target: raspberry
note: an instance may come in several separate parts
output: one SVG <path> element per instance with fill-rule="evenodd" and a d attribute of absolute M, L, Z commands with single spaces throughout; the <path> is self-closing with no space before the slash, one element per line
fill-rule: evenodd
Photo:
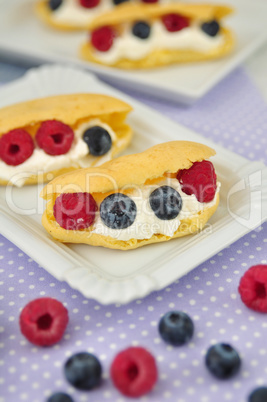
<path fill-rule="evenodd" d="M 262 313 L 267 313 L 267 265 L 255 265 L 248 269 L 242 277 L 238 288 L 241 298 L 244 304 L 249 308 Z"/>
<path fill-rule="evenodd" d="M 0 157 L 5 163 L 9 165 L 16 166 L 21 164 L 27 160 L 32 154 L 34 150 L 34 143 L 32 137 L 25 130 L 21 129 L 15 129 L 3 135 L 0 139 Z"/>
<path fill-rule="evenodd" d="M 141 347 L 131 347 L 120 352 L 115 358 L 111 366 L 111 370 L 110 371 L 112 380 L 116 388 L 123 394 L 130 397 L 139 397 L 149 392 L 155 384 L 157 380 L 157 366 L 154 357 L 145 349 Z"/>
<path fill-rule="evenodd" d="M 112 46 L 114 37 L 115 37 L 115 32 L 108 26 L 103 26 L 93 31 L 91 37 L 91 42 L 94 47 L 99 51 L 104 52 L 108 51 Z"/>
<path fill-rule="evenodd" d="M 80 0 L 80 3 L 82 7 L 87 8 L 93 8 L 97 6 L 99 4 L 100 0 Z"/>
<path fill-rule="evenodd" d="M 51 298 L 48 297 L 36 299 L 28 303 L 23 309 L 20 315 L 20 328 L 23 335 L 33 344 L 41 346 L 49 346 L 58 342 L 62 337 L 68 323 L 68 312 L 61 302 Z"/>
<path fill-rule="evenodd" d="M 60 226 L 67 230 L 81 230 L 89 227 L 93 224 L 95 217 L 95 213 L 98 209 L 95 201 L 91 194 L 87 193 L 62 193 L 56 200 L 54 207 L 54 216 L 56 220 Z"/>
<path fill-rule="evenodd" d="M 179 170 L 177 174 L 177 180 L 181 183 L 181 187 L 183 192 L 189 195 L 194 194 L 199 202 L 209 202 L 213 200 L 215 195 L 216 189 L 216 176 L 213 164 L 209 161 L 205 160 L 201 162 L 195 162 L 189 169 Z"/>
<path fill-rule="evenodd" d="M 36 135 L 36 139 L 38 146 L 44 150 L 47 154 L 52 155 L 59 155 L 66 154 L 70 150 L 72 143 L 74 139 L 74 133 L 72 129 L 67 125 L 59 121 L 55 120 L 48 120 L 43 122 L 38 130 Z"/>
<path fill-rule="evenodd" d="M 162 21 L 166 28 L 169 32 L 176 32 L 181 30 L 189 26 L 189 19 L 185 17 L 178 14 L 170 13 L 172 14 L 167 14 L 162 17 Z"/>

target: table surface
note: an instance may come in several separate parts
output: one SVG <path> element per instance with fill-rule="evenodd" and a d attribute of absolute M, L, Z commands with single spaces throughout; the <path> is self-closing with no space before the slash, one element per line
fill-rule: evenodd
<path fill-rule="evenodd" d="M 109 369 L 112 360 L 117 353 L 128 346 L 143 346 L 150 350 L 156 359 L 159 372 L 159 380 L 154 390 L 140 400 L 144 401 L 211 402 L 232 401 L 245 402 L 250 391 L 260 385 L 267 385 L 266 341 L 267 325 L 265 316 L 247 309 L 240 300 L 237 289 L 240 277 L 251 265 L 266 264 L 267 236 L 267 223 L 263 225 L 222 251 L 170 286 L 147 297 L 125 305 L 101 306 L 93 300 L 87 300 L 66 284 L 57 281 L 8 240 L 0 236 L 0 402 L 26 401 L 42 402 L 53 392 L 62 390 L 72 395 L 74 401 L 113 401 L 122 402 L 127 400 L 111 384 Z M 266 145 L 267 129 L 267 109 L 264 97 L 267 101 L 267 45 L 250 58 L 245 64 L 245 70 L 239 68 L 190 109 L 135 93 L 127 92 L 179 122 L 193 128 L 202 134 L 253 160 L 267 161 Z M 18 323 L 19 312 L 27 302 L 41 296 L 50 296 L 61 300 L 68 309 L 70 321 L 63 340 L 52 348 L 39 348 L 32 345 L 20 334 Z M 62 370 L 63 364 L 69 356 L 78 351 L 88 351 L 98 356 L 103 367 L 103 381 L 99 388 L 88 393 L 76 391 L 66 383 Z M 229 381 L 217 381 L 205 369 L 204 356 L 208 346 L 217 342 L 227 342 L 237 347 L 242 359 L 242 366 L 239 374 Z M 157 324 L 162 314 L 173 309 L 186 311 L 194 320 L 195 328 L 194 337 L 188 345 L 176 348 L 167 345 L 161 340 L 157 331 Z M 27 69 L 0 62 L 0 83 L 7 82 L 21 75 Z"/>

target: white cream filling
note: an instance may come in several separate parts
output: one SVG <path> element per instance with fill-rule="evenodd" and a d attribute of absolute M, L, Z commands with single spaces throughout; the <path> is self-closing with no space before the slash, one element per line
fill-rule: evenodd
<path fill-rule="evenodd" d="M 54 21 L 67 24 L 71 26 L 87 25 L 95 18 L 99 15 L 110 10 L 115 6 L 112 0 L 100 0 L 99 4 L 95 7 L 91 8 L 86 8 L 81 6 L 79 0 L 63 0 L 63 1 L 60 7 L 52 12 L 52 17 Z M 173 0 L 160 0 L 159 3 L 168 3 Z M 129 2 L 139 2 L 139 0 L 133 0 Z"/>
<path fill-rule="evenodd" d="M 101 52 L 94 49 L 94 57 L 107 64 L 111 64 L 123 58 L 134 60 L 140 59 L 148 55 L 152 51 L 158 49 L 186 49 L 203 52 L 207 52 L 221 45 L 224 41 L 223 36 L 219 34 L 214 37 L 212 37 L 203 32 L 198 24 L 194 24 L 179 31 L 175 32 L 169 32 L 161 21 L 155 21 L 151 26 L 150 36 L 146 39 L 140 39 L 132 34 L 132 26 L 128 26 L 122 36 L 115 38 L 112 46 L 107 52 Z"/>
<path fill-rule="evenodd" d="M 124 229 L 112 229 L 106 226 L 100 217 L 99 211 L 97 214 L 95 222 L 91 233 L 93 233 L 111 237 L 120 240 L 127 241 L 131 239 L 149 239 L 155 234 L 161 234 L 172 237 L 173 235 L 180 225 L 182 220 L 189 217 L 192 217 L 198 213 L 215 205 L 217 199 L 217 195 L 220 189 L 220 183 L 217 183 L 217 187 L 215 197 L 211 202 L 205 203 L 199 202 L 194 194 L 190 195 L 185 194 L 181 189 L 181 185 L 177 179 L 168 178 L 156 185 L 146 185 L 133 190 L 130 196 L 135 203 L 137 208 L 137 212 L 135 220 L 132 225 Z M 164 185 L 167 185 L 175 189 L 180 195 L 182 199 L 182 208 L 178 216 L 171 220 L 162 220 L 158 218 L 150 207 L 149 198 L 150 194 L 157 188 Z"/>
<path fill-rule="evenodd" d="M 94 119 L 81 124 L 74 132 L 75 138 L 69 152 L 63 155 L 52 156 L 47 154 L 41 149 L 37 147 L 34 150 L 33 154 L 23 163 L 17 166 L 11 166 L 0 160 L 0 179 L 7 181 L 18 187 L 21 187 L 29 177 L 40 174 L 68 167 L 90 167 L 95 160 L 99 158 L 95 166 L 102 164 L 111 159 L 111 150 L 101 157 L 97 157 L 89 154 L 89 150 L 87 144 L 83 141 L 82 136 L 85 130 L 96 125 L 102 127 L 108 131 L 111 137 L 113 145 L 117 138 L 116 135 L 110 126 L 104 123 L 99 119 Z"/>
<path fill-rule="evenodd" d="M 81 6 L 78 0 L 63 0 L 63 1 L 60 7 L 52 12 L 52 17 L 54 21 L 68 24 L 69 25 L 82 25 L 90 23 L 92 20 L 102 13 L 111 10 L 113 6 L 112 0 L 108 1 L 104 0 L 100 0 L 99 4 L 95 7 L 91 8 L 86 8 Z"/>

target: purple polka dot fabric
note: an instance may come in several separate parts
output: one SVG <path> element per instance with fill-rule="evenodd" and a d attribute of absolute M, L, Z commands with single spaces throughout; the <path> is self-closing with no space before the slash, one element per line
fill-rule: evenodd
<path fill-rule="evenodd" d="M 266 315 L 249 310 L 241 301 L 237 290 L 241 276 L 253 264 L 267 264 L 267 223 L 261 226 L 199 266 L 183 278 L 164 289 L 127 305 L 102 306 L 93 300 L 87 299 L 64 283 L 57 281 L 41 267 L 1 235 L 0 238 L 0 402 L 17 402 L 22 401 L 43 402 L 55 392 L 62 391 L 69 393 L 74 401 L 119 402 L 130 400 L 119 393 L 113 386 L 110 378 L 109 371 L 114 356 L 121 350 L 129 346 L 144 346 L 154 355 L 158 367 L 159 379 L 153 391 L 140 399 L 141 401 L 212 402 L 246 402 L 251 391 L 255 388 L 267 384 L 267 324 Z M 184 108 L 176 104 L 130 92 L 128 93 L 175 120 L 197 131 L 201 134 L 250 159 L 266 161 L 267 106 L 243 69 L 238 69 L 223 81 L 207 95 L 191 108 Z M 70 320 L 63 339 L 55 346 L 43 348 L 32 345 L 20 333 L 18 320 L 21 309 L 31 300 L 43 296 L 55 297 L 68 308 Z M 100 359 L 103 369 L 103 379 L 100 387 L 89 392 L 77 391 L 67 383 L 63 373 L 63 364 L 73 353 L 87 351 L 95 354 Z M 241 371 L 233 378 L 225 381 L 215 379 L 207 370 L 204 363 L 206 349 L 215 342 L 226 342 L 235 347 L 240 354 L 242 361 Z M 180 347 L 170 347 L 162 341 L 158 332 L 158 321 L 165 312 L 175 309 L 185 311 L 194 320 L 195 330 L 193 338 L 187 345 Z"/>

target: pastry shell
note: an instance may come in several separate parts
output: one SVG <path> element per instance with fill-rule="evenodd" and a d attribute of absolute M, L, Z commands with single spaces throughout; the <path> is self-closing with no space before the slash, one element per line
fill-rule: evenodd
<path fill-rule="evenodd" d="M 215 154 L 214 150 L 202 144 L 186 141 L 174 141 L 157 145 L 141 153 L 119 157 L 96 168 L 81 169 L 56 178 L 43 189 L 41 196 L 48 201 L 42 220 L 43 226 L 54 239 L 66 243 L 83 243 L 95 246 L 101 246 L 115 249 L 126 250 L 134 249 L 148 244 L 166 241 L 202 230 L 209 219 L 217 209 L 219 202 L 219 195 L 217 191 L 215 203 L 209 207 L 187 219 L 183 219 L 180 225 L 172 237 L 160 234 L 154 234 L 150 239 L 131 239 L 127 241 L 118 240 L 109 236 L 92 233 L 91 228 L 78 231 L 66 230 L 59 226 L 53 215 L 53 207 L 56 199 L 61 193 L 89 192 L 98 200 L 113 192 L 122 191 L 126 188 L 136 188 L 153 182 L 162 179 L 167 176 L 175 176 L 178 170 L 190 168 L 194 162 L 208 159 Z"/>
<path fill-rule="evenodd" d="M 111 157 L 113 158 L 128 146 L 132 137 L 132 129 L 125 122 L 126 117 L 132 109 L 130 105 L 116 98 L 104 95 L 83 93 L 77 94 L 61 95 L 37 99 L 8 106 L 0 109 L 0 137 L 10 131 L 21 127 L 31 134 L 34 139 L 41 122 L 48 120 L 58 120 L 70 126 L 74 129 L 82 123 L 94 118 L 98 118 L 105 123 L 109 124 L 116 134 L 117 140 L 113 145 L 111 149 Z M 61 174 L 66 173 L 75 169 L 73 166 L 68 166 L 54 171 L 43 172 L 38 175 L 32 175 L 26 180 L 25 184 L 34 184 L 38 182 L 46 182 Z M 12 184 L 13 183 L 0 179 L 0 185 Z M 100 157 L 96 157 L 93 164 L 97 164 Z"/>

